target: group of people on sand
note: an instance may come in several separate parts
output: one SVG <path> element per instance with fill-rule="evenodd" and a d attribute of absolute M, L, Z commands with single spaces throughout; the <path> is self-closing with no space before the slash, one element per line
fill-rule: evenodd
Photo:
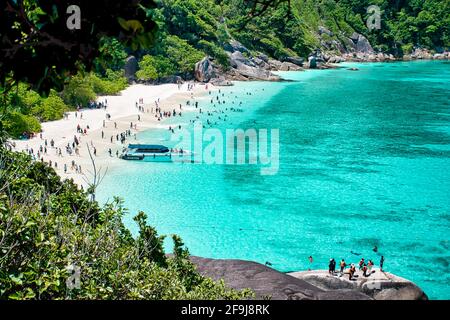
<path fill-rule="evenodd" d="M 198 101 L 194 97 L 194 92 L 191 92 L 190 99 L 183 104 L 176 105 L 178 107 L 163 108 L 160 103 L 160 99 L 155 100 L 155 107 L 151 109 L 151 113 L 160 121 L 166 118 L 181 117 L 184 105 L 191 107 L 198 112 L 196 117 L 189 121 L 193 123 L 202 118 L 205 122 L 207 126 L 211 127 L 222 121 L 229 121 L 227 113 L 232 112 L 243 112 L 242 103 L 233 92 L 223 92 L 219 89 L 217 93 L 209 89 L 205 86 L 209 93 L 210 99 L 210 105 L 205 105 L 203 109 Z M 69 140 L 65 146 L 56 146 L 53 139 L 47 140 L 40 132 L 40 138 L 43 144 L 36 150 L 27 147 L 25 151 L 35 159 L 44 162 L 44 157 L 49 155 L 50 150 L 54 150 L 56 155 L 62 159 L 67 156 L 80 156 L 81 144 L 81 138 L 89 135 L 90 125 L 82 125 L 82 120 L 86 121 L 86 114 L 80 106 L 73 114 L 65 113 L 63 118 L 68 119 L 70 115 L 80 120 L 76 127 L 73 138 Z M 137 130 L 137 123 L 141 122 L 146 109 L 149 114 L 149 107 L 144 107 L 144 102 L 141 97 L 136 103 L 136 107 L 138 112 L 136 123 L 130 122 L 129 129 L 124 131 L 119 129 L 117 122 L 114 122 L 114 133 L 107 136 L 110 138 L 108 142 L 112 145 L 124 145 L 127 141 L 133 135 L 132 130 Z M 47 161 L 50 165 L 56 169 L 60 169 L 67 173 L 71 170 L 77 173 L 82 173 L 81 167 L 74 161 L 67 162 L 63 165 L 64 160 L 61 160 L 60 167 L 56 161 Z M 102 140 L 107 139 L 106 133 L 107 128 L 112 121 L 110 113 L 106 113 L 105 120 L 102 121 L 102 128 L 100 132 Z M 106 98 L 103 102 L 99 102 L 91 103 L 87 108 L 101 108 L 107 110 L 108 104 Z M 119 152 L 112 146 L 107 149 L 110 156 L 119 156 Z M 175 128 L 181 129 L 181 124 L 169 126 L 169 130 L 173 133 Z M 97 150 L 91 141 L 91 150 L 94 156 L 97 156 Z M 188 84 L 187 90 L 191 91 L 195 88 L 195 84 Z M 133 138 L 136 140 L 136 133 Z M 227 107 L 224 106 L 228 103 Z"/>

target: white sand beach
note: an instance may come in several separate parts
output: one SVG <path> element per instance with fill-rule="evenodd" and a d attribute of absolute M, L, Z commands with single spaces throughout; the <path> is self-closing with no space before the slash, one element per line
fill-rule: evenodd
<path fill-rule="evenodd" d="M 60 120 L 42 123 L 42 132 L 30 140 L 13 140 L 16 151 L 23 151 L 27 152 L 32 149 L 35 156 L 40 150 L 38 161 L 48 162 L 62 178 L 73 179 L 75 183 L 86 187 L 93 178 L 93 168 L 88 149 L 88 144 L 92 154 L 96 148 L 95 165 L 104 172 L 109 168 L 118 164 L 122 161 L 116 157 L 116 152 L 121 152 L 124 146 L 131 142 L 136 142 L 133 134 L 153 128 L 164 126 L 164 118 L 158 119 L 155 113 L 157 101 L 161 112 L 181 112 L 181 119 L 184 112 L 192 112 L 186 105 L 186 101 L 198 99 L 216 89 L 210 84 L 206 85 L 195 83 L 185 83 L 179 86 L 175 84 L 149 85 L 136 84 L 129 87 L 116 96 L 101 96 L 97 98 L 97 102 L 106 102 L 107 107 L 99 109 L 83 109 L 77 112 L 68 112 L 66 117 Z M 116 140 L 116 136 L 126 131 L 131 129 L 131 135 L 124 144 Z M 72 147 L 75 137 L 79 140 L 77 153 L 68 154 L 65 149 L 68 144 Z M 86 129 L 86 134 L 77 132 L 77 126 L 80 126 L 82 130 Z M 109 155 L 109 149 L 112 149 L 112 156 Z M 53 139 L 54 147 L 49 144 Z M 194 86 L 188 91 L 188 85 Z M 106 119 L 109 113 L 110 118 Z M 61 155 L 58 154 L 61 148 Z"/>

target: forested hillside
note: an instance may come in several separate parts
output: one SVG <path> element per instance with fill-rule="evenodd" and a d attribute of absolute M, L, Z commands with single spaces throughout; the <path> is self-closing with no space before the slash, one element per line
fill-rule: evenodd
<path fill-rule="evenodd" d="M 3 95 L 4 105 L 8 105 L 8 110 L 4 110 L 3 120 L 6 130 L 14 137 L 40 130 L 39 122 L 62 118 L 64 112 L 85 105 L 99 94 L 115 94 L 126 87 L 128 81 L 122 76 L 126 56 L 133 55 L 138 58 L 139 70 L 136 74 L 136 80 L 153 81 L 176 75 L 186 79 L 192 79 L 195 64 L 205 56 L 209 56 L 226 71 L 230 66 L 230 58 L 226 51 L 232 38 L 243 44 L 247 56 L 260 53 L 282 61 L 289 57 L 306 58 L 317 49 L 332 54 L 340 55 L 353 50 L 350 38 L 355 32 L 367 38 L 376 52 L 381 52 L 399 57 L 411 53 L 416 46 L 440 52 L 450 47 L 450 2 L 438 0 L 293 0 L 272 1 L 270 5 L 265 5 L 266 1 L 230 0 L 157 0 L 154 8 L 147 8 L 147 17 L 157 25 L 156 35 L 150 48 L 144 49 L 138 46 L 124 43 L 112 37 L 103 36 L 100 42 L 99 55 L 94 61 L 92 71 L 87 71 L 82 67 L 77 75 L 65 78 L 63 90 L 56 87 L 46 93 L 46 97 L 40 97 L 38 93 L 28 89 L 28 85 L 21 83 Z M 367 29 L 366 22 L 370 14 L 366 8 L 376 4 L 381 10 L 381 29 L 372 30 Z M 30 13 L 39 12 L 39 8 L 30 6 Z"/>
<path fill-rule="evenodd" d="M 168 59 L 161 59 L 163 64 L 168 63 L 172 65 L 173 69 L 158 66 L 158 58 L 154 59 L 155 72 L 153 76 L 164 76 L 174 69 L 183 72 L 192 69 L 199 56 L 207 54 L 215 58 L 224 66 L 228 66 L 228 59 L 224 49 L 231 38 L 236 39 L 252 51 L 259 51 L 281 60 L 287 56 L 297 56 L 305 58 L 316 49 L 323 49 L 338 52 L 339 46 L 327 46 L 327 42 L 336 41 L 345 47 L 345 40 L 355 31 L 367 37 L 375 50 L 400 56 L 411 52 L 415 46 L 440 51 L 450 47 L 450 6 L 448 1 L 430 0 L 380 0 L 376 1 L 330 0 L 321 1 L 307 0 L 278 1 L 278 5 L 269 8 L 260 14 L 253 12 L 252 2 L 243 0 L 166 0 L 158 2 L 158 7 L 153 12 L 154 18 L 160 28 L 159 39 L 155 48 L 145 53 L 158 57 L 164 56 Z M 370 5 L 378 5 L 381 11 L 381 28 L 377 30 L 369 30 L 365 24 L 370 15 L 366 10 Z M 190 53 L 186 56 L 182 56 L 186 52 Z M 141 65 L 148 66 L 149 62 Z"/>

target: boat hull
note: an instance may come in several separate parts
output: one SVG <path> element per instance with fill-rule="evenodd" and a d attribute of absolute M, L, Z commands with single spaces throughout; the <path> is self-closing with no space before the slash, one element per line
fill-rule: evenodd
<path fill-rule="evenodd" d="M 153 162 L 193 162 L 193 155 L 191 155 L 185 154 L 187 155 L 179 154 L 128 154 L 122 156 L 123 161 L 124 160 L 134 161 Z"/>

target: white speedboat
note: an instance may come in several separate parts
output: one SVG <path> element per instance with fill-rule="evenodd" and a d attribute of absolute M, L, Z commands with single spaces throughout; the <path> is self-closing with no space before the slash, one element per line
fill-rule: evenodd
<path fill-rule="evenodd" d="M 127 160 L 135 160 L 153 162 L 193 162 L 193 153 L 187 150 L 179 149 L 169 149 L 168 147 L 161 145 L 132 144 L 125 148 L 121 156 L 122 159 Z"/>

